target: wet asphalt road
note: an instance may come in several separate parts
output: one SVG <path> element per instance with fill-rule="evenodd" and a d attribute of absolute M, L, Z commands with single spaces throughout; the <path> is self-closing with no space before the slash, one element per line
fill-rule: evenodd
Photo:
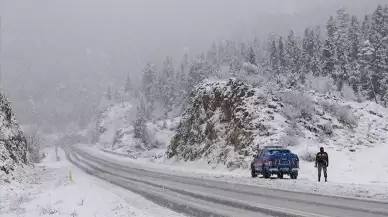
<path fill-rule="evenodd" d="M 134 165 L 124 165 L 111 162 L 101 157 L 95 156 L 75 147 L 70 147 L 65 150 L 70 161 L 77 166 L 90 174 L 138 194 L 157 204 L 188 216 L 213 217 L 222 217 L 226 216 L 235 217 L 256 217 L 267 216 L 290 217 L 388 217 L 388 203 L 377 202 L 362 200 L 323 196 L 305 193 L 301 193 L 239 184 L 227 183 L 218 181 L 171 175 L 160 172 L 150 171 L 138 168 Z"/>

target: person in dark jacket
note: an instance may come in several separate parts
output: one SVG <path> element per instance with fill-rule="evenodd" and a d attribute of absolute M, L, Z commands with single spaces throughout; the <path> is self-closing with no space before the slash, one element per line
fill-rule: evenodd
<path fill-rule="evenodd" d="M 326 183 L 327 181 L 327 168 L 329 165 L 329 158 L 327 153 L 325 152 L 323 147 L 320 148 L 320 152 L 318 152 L 316 156 L 315 167 L 319 168 L 318 169 L 318 180 L 320 183 L 321 175 L 321 173 L 323 169 L 325 180 Z"/>

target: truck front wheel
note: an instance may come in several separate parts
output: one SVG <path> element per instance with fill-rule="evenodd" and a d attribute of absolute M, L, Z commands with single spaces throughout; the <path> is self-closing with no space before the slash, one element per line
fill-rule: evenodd
<path fill-rule="evenodd" d="M 298 175 L 298 172 L 295 172 L 291 174 L 290 177 L 292 179 L 297 179 Z"/>

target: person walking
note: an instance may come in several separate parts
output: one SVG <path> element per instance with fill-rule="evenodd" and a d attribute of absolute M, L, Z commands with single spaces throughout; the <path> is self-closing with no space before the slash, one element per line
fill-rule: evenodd
<path fill-rule="evenodd" d="M 325 182 L 327 182 L 327 168 L 329 165 L 329 158 L 327 153 L 325 152 L 323 147 L 321 147 L 320 149 L 320 153 L 319 151 L 316 156 L 315 167 L 318 168 L 318 179 L 319 183 L 321 179 L 321 173 L 323 169 L 324 174 Z"/>

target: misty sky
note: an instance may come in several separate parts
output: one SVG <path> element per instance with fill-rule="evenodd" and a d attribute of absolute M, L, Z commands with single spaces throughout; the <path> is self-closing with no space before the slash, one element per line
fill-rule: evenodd
<path fill-rule="evenodd" d="M 35 121 L 31 116 L 31 102 L 38 104 L 35 109 L 47 108 L 48 114 L 65 112 L 71 114 L 80 103 L 85 103 L 84 99 L 73 99 L 79 95 L 95 102 L 101 91 L 105 91 L 108 85 L 122 85 L 127 73 L 138 74 L 148 60 L 160 61 L 166 55 L 171 55 L 177 63 L 186 48 L 193 54 L 203 51 L 210 46 L 213 41 L 224 39 L 249 40 L 256 36 L 264 38 L 271 32 L 285 35 L 291 27 L 300 33 L 305 27 L 326 23 L 329 16 L 335 14 L 335 10 L 344 5 L 353 13 L 361 16 L 374 10 L 379 2 L 384 4 L 387 0 L 3 0 L 0 6 L 2 47 L 1 53 L 2 67 L 2 82 L 7 93 L 13 102 L 14 107 L 22 122 Z"/>

